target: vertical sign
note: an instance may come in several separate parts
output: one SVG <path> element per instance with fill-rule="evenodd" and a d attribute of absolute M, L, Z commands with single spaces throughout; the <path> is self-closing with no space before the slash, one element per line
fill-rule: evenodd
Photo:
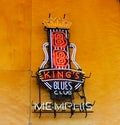
<path fill-rule="evenodd" d="M 50 48 L 51 54 L 51 68 L 60 69 L 68 69 L 70 68 L 69 57 L 68 41 L 68 39 L 67 30 L 55 29 L 49 29 L 50 31 L 50 42 L 51 50 Z"/>

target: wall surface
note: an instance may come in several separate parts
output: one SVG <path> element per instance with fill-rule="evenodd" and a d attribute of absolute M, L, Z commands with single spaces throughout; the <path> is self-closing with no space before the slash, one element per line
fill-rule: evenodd
<path fill-rule="evenodd" d="M 116 0 L 54 0 L 56 1 L 50 0 L 1 0 L 0 3 L 0 125 L 27 125 L 31 121 L 33 125 L 50 125 L 48 124 L 57 125 L 66 125 L 64 124 L 75 125 L 118 125 L 120 121 L 119 113 L 120 111 L 120 93 L 119 89 L 120 85 L 119 83 L 120 77 L 119 73 L 120 71 L 120 3 Z M 38 100 L 38 86 L 36 80 L 33 78 L 31 78 L 31 70 L 34 75 L 44 58 L 42 47 L 43 43 L 47 41 L 47 35 L 43 28 L 42 21 L 47 18 L 49 13 L 54 17 L 63 17 L 64 14 L 66 14 L 66 19 L 72 21 L 72 25 L 69 31 L 70 33 L 70 41 L 77 45 L 76 61 L 82 67 L 83 71 L 87 74 L 92 73 L 91 79 L 87 79 L 85 86 L 85 91 L 87 100 L 91 102 L 95 100 L 96 102 L 93 108 L 94 112 L 95 113 L 89 114 L 87 118 L 84 118 L 84 114 L 75 114 L 71 119 L 69 118 L 70 114 L 58 114 L 55 120 L 53 114 L 43 114 L 39 120 L 39 115 L 31 113 L 33 109 L 31 106 L 32 99 L 36 103 Z M 42 95 L 41 99 L 45 101 L 49 100 L 49 93 L 42 87 Z"/>

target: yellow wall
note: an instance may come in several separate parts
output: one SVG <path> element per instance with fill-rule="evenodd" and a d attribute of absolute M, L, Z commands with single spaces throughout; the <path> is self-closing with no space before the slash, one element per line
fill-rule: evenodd
<path fill-rule="evenodd" d="M 67 124 L 71 125 L 75 125 L 79 124 L 84 125 L 118 125 L 120 121 L 119 113 L 120 109 L 119 105 L 120 103 L 120 95 L 119 88 L 120 86 L 119 82 L 120 78 L 119 74 L 120 70 L 120 5 L 117 0 L 32 0 L 1 0 L 0 3 L 0 125 L 27 125 L 28 122 L 31 121 L 33 125 L 45 125 L 52 124 L 63 125 Z M 89 116 L 85 119 L 83 114 L 75 114 L 71 119 L 69 118 L 70 114 L 58 114 L 54 120 L 53 114 L 43 114 L 41 118 L 39 119 L 37 114 L 32 114 L 31 101 L 38 101 L 38 87 L 35 79 L 31 79 L 31 70 L 35 73 L 45 57 L 42 50 L 42 44 L 47 41 L 46 33 L 43 29 L 42 21 L 47 18 L 50 12 L 53 17 L 57 16 L 62 18 L 64 14 L 68 15 L 65 18 L 69 20 L 73 23 L 70 29 L 70 41 L 77 45 L 77 49 L 76 60 L 81 66 L 83 70 L 88 74 L 92 71 L 92 75 L 90 79 L 87 79 L 85 87 L 86 96 L 88 101 L 92 101 L 96 100 L 95 106 L 93 107 L 94 113 L 87 115 Z M 46 90 L 42 89 L 42 101 L 49 99 L 49 94 Z"/>

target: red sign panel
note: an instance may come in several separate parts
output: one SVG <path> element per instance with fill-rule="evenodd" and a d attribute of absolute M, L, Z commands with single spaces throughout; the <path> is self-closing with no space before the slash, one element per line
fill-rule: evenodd
<path fill-rule="evenodd" d="M 51 51 L 50 49 L 51 53 L 51 61 L 52 67 L 50 68 L 60 69 L 64 69 L 69 68 L 69 58 L 68 43 L 67 34 L 64 32 L 61 31 L 57 32 L 53 31 L 52 30 L 51 35 L 52 38 L 50 42 L 52 42 L 49 44 L 53 44 L 51 46 Z"/>

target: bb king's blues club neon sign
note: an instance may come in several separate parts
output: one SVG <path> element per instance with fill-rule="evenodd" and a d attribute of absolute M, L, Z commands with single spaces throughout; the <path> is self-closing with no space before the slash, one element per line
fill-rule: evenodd
<path fill-rule="evenodd" d="M 93 104 L 86 102 L 86 98 L 85 96 L 84 89 L 85 79 L 91 77 L 89 76 L 87 77 L 78 64 L 75 60 L 76 51 L 76 47 L 74 43 L 69 42 L 69 33 L 68 31 L 72 23 L 64 19 L 66 18 L 53 18 L 49 17 L 48 19 L 43 21 L 44 26 L 47 31 L 48 38 L 48 42 L 43 43 L 43 49 L 45 56 L 45 58 L 43 62 L 37 72 L 36 75 L 37 80 L 40 86 L 42 85 L 49 90 L 50 96 L 50 97 L 53 102 L 44 102 L 44 103 L 40 101 L 38 104 L 33 104 L 34 108 L 34 113 L 45 113 L 54 113 L 54 116 L 56 116 L 56 113 L 63 113 L 70 112 L 71 116 L 75 113 L 86 113 L 86 117 L 87 116 L 87 112 L 91 112 Z M 75 104 L 73 103 L 74 95 L 75 91 L 79 96 L 81 101 L 80 104 Z M 74 68 L 72 68 L 72 65 L 74 65 Z M 55 103 L 57 102 L 59 101 L 59 104 Z M 40 92 L 40 88 L 39 86 L 39 90 Z M 39 96 L 41 96 L 40 93 Z"/>

